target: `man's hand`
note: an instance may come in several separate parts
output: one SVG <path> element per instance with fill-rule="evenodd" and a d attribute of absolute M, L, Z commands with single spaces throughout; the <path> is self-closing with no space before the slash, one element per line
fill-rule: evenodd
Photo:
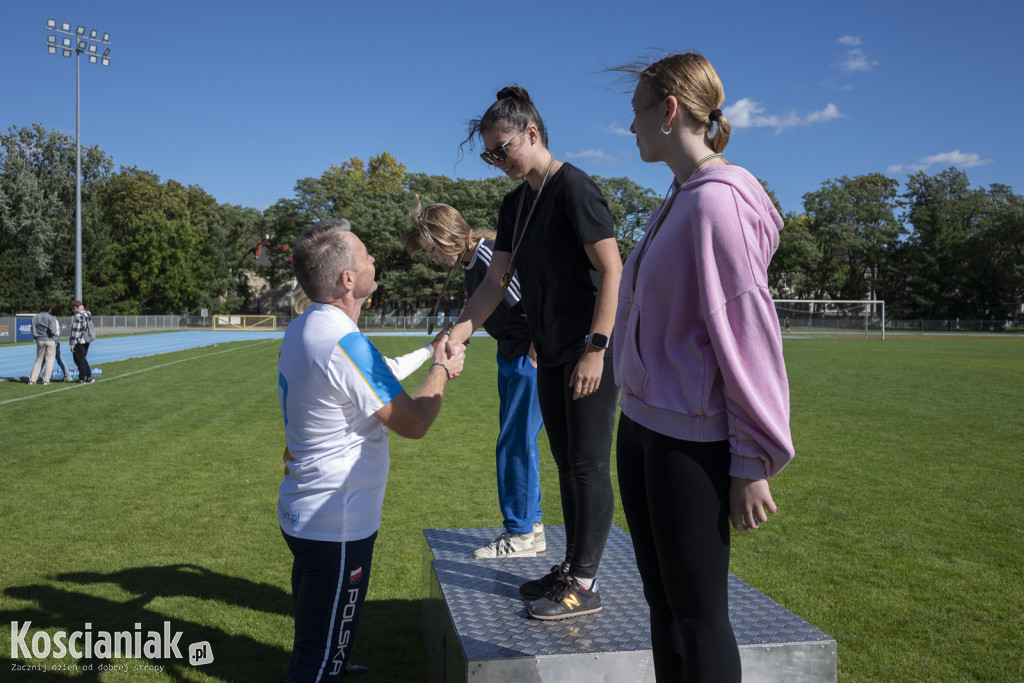
<path fill-rule="evenodd" d="M 451 378 L 453 379 L 461 374 L 464 366 L 465 354 L 465 344 L 454 343 L 449 340 L 447 332 L 442 332 L 437 341 L 433 356 L 433 362 L 443 364 L 448 371 Z"/>

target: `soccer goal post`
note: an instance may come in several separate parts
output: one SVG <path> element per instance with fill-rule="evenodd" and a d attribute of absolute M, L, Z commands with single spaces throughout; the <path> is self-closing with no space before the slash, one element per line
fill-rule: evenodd
<path fill-rule="evenodd" d="M 272 315 L 215 315 L 213 319 L 213 330 L 276 330 L 276 316 Z"/>
<path fill-rule="evenodd" d="M 885 340 L 885 302 L 877 300 L 780 300 L 774 302 L 780 325 L 784 335 L 796 331 L 802 332 L 846 334 L 858 333 L 862 330 L 866 339 L 873 333 L 880 333 L 881 339 Z"/>

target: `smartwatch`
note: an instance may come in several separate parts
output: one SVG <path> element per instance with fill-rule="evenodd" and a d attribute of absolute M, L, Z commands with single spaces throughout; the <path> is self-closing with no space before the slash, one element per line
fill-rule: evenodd
<path fill-rule="evenodd" d="M 608 349 L 610 344 L 607 336 L 597 333 L 593 333 L 585 335 L 585 342 L 589 345 L 599 349 Z"/>

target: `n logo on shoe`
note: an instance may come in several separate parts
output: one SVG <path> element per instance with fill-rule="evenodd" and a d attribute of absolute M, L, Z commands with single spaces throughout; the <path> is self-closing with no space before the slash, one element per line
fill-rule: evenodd
<path fill-rule="evenodd" d="M 563 601 L 570 610 L 580 606 L 579 598 L 574 594 L 570 594 L 569 596 L 563 599 Z"/>

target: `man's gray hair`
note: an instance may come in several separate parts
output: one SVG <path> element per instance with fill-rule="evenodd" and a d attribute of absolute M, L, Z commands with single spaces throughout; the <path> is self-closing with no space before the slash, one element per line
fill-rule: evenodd
<path fill-rule="evenodd" d="M 292 267 L 299 284 L 312 301 L 327 302 L 332 300 L 338 278 L 344 270 L 354 268 L 353 254 L 348 241 L 343 235 L 347 232 L 351 232 L 351 225 L 347 219 L 330 219 L 314 224 L 303 231 L 296 243 L 293 252 Z"/>

